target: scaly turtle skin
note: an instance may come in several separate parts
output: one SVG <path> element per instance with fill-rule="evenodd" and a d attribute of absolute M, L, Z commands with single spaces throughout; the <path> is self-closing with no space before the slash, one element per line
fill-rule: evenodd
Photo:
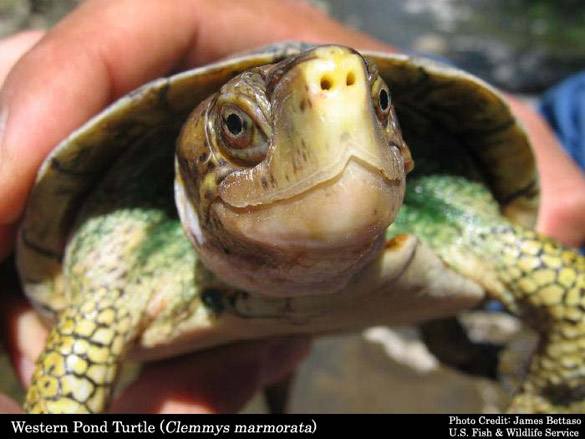
<path fill-rule="evenodd" d="M 45 161 L 30 197 L 18 244 L 19 271 L 27 294 L 46 319 L 56 321 L 39 361 L 24 407 L 31 412 L 98 412 L 106 409 L 120 363 L 124 358 L 154 359 L 234 341 L 290 333 L 313 333 L 357 329 L 376 324 L 402 324 L 450 314 L 492 295 L 542 332 L 542 341 L 526 381 L 510 409 L 516 411 L 583 411 L 585 327 L 582 321 L 585 287 L 584 258 L 523 227 L 534 222 L 538 191 L 532 153 L 525 135 L 500 96 L 486 84 L 458 70 L 422 60 L 376 53 L 362 55 L 344 47 L 326 46 L 311 49 L 301 42 L 274 46 L 151 83 L 119 100 L 64 141 Z M 408 143 L 418 163 L 405 192 L 405 175 L 412 167 Z"/>

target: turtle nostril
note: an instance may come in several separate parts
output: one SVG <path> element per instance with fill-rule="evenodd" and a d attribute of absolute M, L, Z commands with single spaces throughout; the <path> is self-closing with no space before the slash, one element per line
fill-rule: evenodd
<path fill-rule="evenodd" d="M 324 73 L 320 80 L 320 87 L 322 91 L 328 91 L 332 90 L 337 87 L 337 81 L 342 81 L 344 80 L 330 73 Z M 353 86 L 356 82 L 356 75 L 354 71 L 350 71 L 346 74 L 345 81 L 345 86 Z"/>
<path fill-rule="evenodd" d="M 355 75 L 353 71 L 351 71 L 347 74 L 346 81 L 346 85 L 349 86 L 353 85 L 354 84 L 356 79 Z"/>
<path fill-rule="evenodd" d="M 333 81 L 331 77 L 327 75 L 325 75 L 321 78 L 320 85 L 321 89 L 324 90 L 330 90 L 333 86 Z"/>

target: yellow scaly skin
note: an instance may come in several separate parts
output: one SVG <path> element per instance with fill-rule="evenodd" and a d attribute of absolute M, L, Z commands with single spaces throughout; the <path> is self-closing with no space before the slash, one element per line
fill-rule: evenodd
<path fill-rule="evenodd" d="M 118 360 L 131 333 L 133 316 L 128 307 L 124 306 L 121 291 L 103 289 L 92 296 L 92 300 L 82 302 L 63 311 L 59 317 L 59 322 L 48 338 L 45 350 L 38 361 L 32 383 L 27 395 L 25 410 L 31 413 L 90 413 L 99 411 L 107 404 L 111 386 L 116 377 L 118 369 Z"/>
<path fill-rule="evenodd" d="M 408 185 L 404 206 L 395 224 L 389 228 L 389 233 L 415 233 L 431 246 L 450 266 L 481 283 L 493 298 L 500 301 L 513 313 L 521 317 L 542 335 L 539 346 L 531 364 L 527 378 L 509 408 L 509 412 L 548 413 L 584 412 L 585 405 L 585 257 L 548 238 L 539 235 L 535 232 L 509 223 L 498 213 L 498 205 L 484 186 L 461 177 L 443 176 L 419 177 Z"/>
<path fill-rule="evenodd" d="M 503 257 L 497 266 L 504 284 L 509 287 L 514 297 L 514 307 L 520 315 L 527 315 L 542 336 L 537 353 L 531 364 L 527 380 L 523 383 L 521 391 L 514 399 L 509 410 L 515 412 L 564 413 L 569 412 L 582 413 L 585 409 L 585 324 L 583 317 L 585 306 L 585 258 L 552 240 L 541 237 L 532 231 L 522 230 L 516 227 L 509 231 L 502 231 Z"/>

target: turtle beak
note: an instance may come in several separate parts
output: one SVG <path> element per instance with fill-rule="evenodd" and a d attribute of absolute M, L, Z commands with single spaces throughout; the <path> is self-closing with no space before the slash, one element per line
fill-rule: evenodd
<path fill-rule="evenodd" d="M 359 54 L 348 48 L 333 46 L 323 46 L 302 55 L 281 66 L 277 65 L 268 75 L 267 88 L 272 110 L 272 141 L 266 160 L 249 170 L 249 178 L 242 178 L 241 174 L 228 176 L 219 188 L 220 198 L 239 214 L 233 225 L 246 235 L 282 245 L 315 247 L 324 246 L 346 246 L 353 242 L 370 242 L 380 235 L 393 220 L 402 202 L 405 174 L 404 159 L 398 148 L 390 146 L 388 134 L 378 119 L 371 99 L 371 87 L 365 62 Z M 245 220 L 246 214 L 250 214 L 250 221 Z"/>

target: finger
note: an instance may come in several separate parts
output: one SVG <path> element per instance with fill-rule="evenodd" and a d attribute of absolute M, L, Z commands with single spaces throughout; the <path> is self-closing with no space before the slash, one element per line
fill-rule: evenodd
<path fill-rule="evenodd" d="M 300 0 L 250 0 L 235 2 L 231 0 L 213 0 L 201 2 L 199 15 L 201 22 L 198 31 L 196 43 L 191 49 L 186 59 L 188 65 L 199 65 L 235 52 L 277 41 L 292 40 L 320 43 L 338 43 L 360 49 L 366 49 L 388 51 L 397 51 L 397 49 L 372 37 L 342 25 L 308 3 Z M 213 21 L 208 19 L 214 17 Z"/>
<path fill-rule="evenodd" d="M 36 313 L 20 292 L 14 268 L 4 265 L 0 271 L 1 298 L 0 303 L 0 318 L 3 326 L 2 332 L 11 361 L 21 382 L 27 386 L 30 382 L 34 368 L 34 363 L 44 347 L 47 331 Z"/>
<path fill-rule="evenodd" d="M 23 302 L 22 306 L 12 308 L 13 315 L 8 319 L 12 330 L 8 332 L 9 340 L 7 343 L 12 363 L 21 382 L 27 387 L 30 385 L 31 380 L 35 367 L 35 363 L 43 349 L 47 335 L 47 331 L 41 322 L 36 312 L 30 306 L 26 306 Z"/>
<path fill-rule="evenodd" d="M 44 34 L 44 31 L 36 30 L 31 31 L 25 31 L 0 41 L 0 87 L 2 86 L 6 77 L 11 69 L 21 56 L 37 43 Z"/>
<path fill-rule="evenodd" d="M 540 232 L 557 239 L 566 245 L 576 247 L 585 244 L 585 176 L 574 161 L 565 153 L 550 127 L 542 117 L 528 106 L 510 97 L 511 108 L 514 113 L 523 123 L 534 147 L 541 186 L 541 198 L 537 228 Z"/>
<path fill-rule="evenodd" d="M 155 363 L 148 366 L 142 373 L 138 381 L 131 385 L 113 405 L 112 411 L 116 413 L 143 413 L 147 412 L 168 413 L 231 413 L 239 411 L 250 398 L 261 388 L 286 376 L 308 354 L 310 343 L 307 337 L 295 336 L 235 344 L 172 360 Z"/>
<path fill-rule="evenodd" d="M 0 102 L 0 120 L 5 122 L 0 138 L 0 224 L 7 224 L 16 220 L 22 212 L 24 201 L 41 161 L 59 141 L 116 97 L 155 77 L 166 73 L 181 61 L 188 64 L 203 63 L 231 52 L 269 41 L 298 38 L 316 41 L 336 41 L 375 48 L 387 47 L 355 31 L 348 30 L 301 1 L 265 0 L 232 1 L 228 0 L 178 0 L 171 2 L 151 0 L 90 0 L 83 3 L 44 37 L 35 48 L 25 55 L 7 78 Z"/>
<path fill-rule="evenodd" d="M 44 31 L 25 31 L 0 41 L 0 88 L 1 88 L 9 72 L 20 57 L 39 41 L 44 34 Z M 14 242 L 15 236 L 15 227 L 10 225 L 0 225 L 0 262 L 4 260 L 9 254 Z M 0 125 L 3 123 L 0 120 Z"/>

